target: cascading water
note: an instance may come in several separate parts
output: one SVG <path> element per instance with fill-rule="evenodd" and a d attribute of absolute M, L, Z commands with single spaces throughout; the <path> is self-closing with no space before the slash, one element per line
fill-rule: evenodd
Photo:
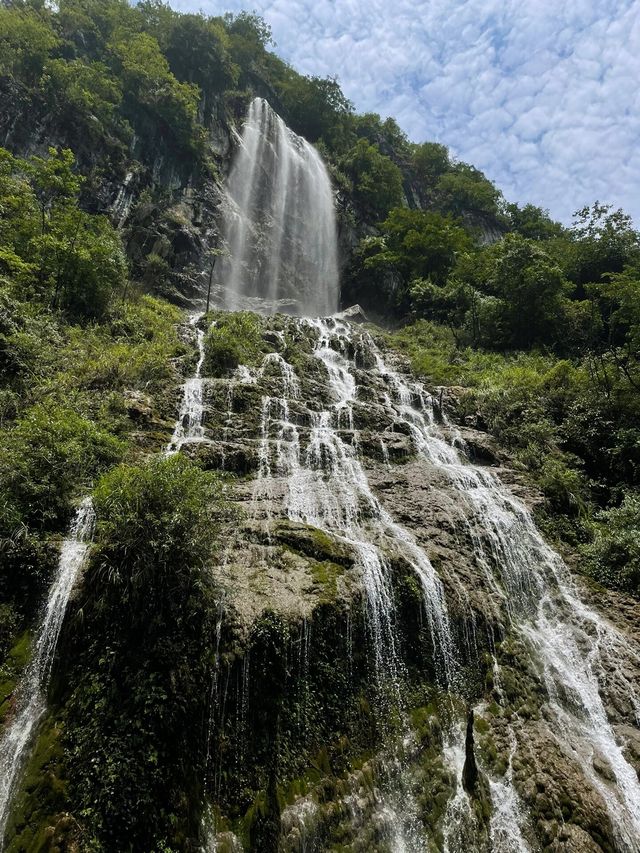
<path fill-rule="evenodd" d="M 183 398 L 178 418 L 175 425 L 173 434 L 165 452 L 168 455 L 178 452 L 185 443 L 201 440 L 204 434 L 202 425 L 203 411 L 203 382 L 201 374 L 205 356 L 204 339 L 204 332 L 196 325 L 202 315 L 196 314 L 190 318 L 190 325 L 195 328 L 198 354 L 198 359 L 194 375 L 187 380 L 183 387 Z"/>
<path fill-rule="evenodd" d="M 43 618 L 34 647 L 33 656 L 21 683 L 17 696 L 17 709 L 0 742 L 0 845 L 4 837 L 11 802 L 35 732 L 46 706 L 46 691 L 60 631 L 73 585 L 87 558 L 94 525 L 94 514 L 91 500 L 87 498 L 81 504 L 75 516 L 69 534 L 62 544 L 56 576 L 51 586 Z"/>
<path fill-rule="evenodd" d="M 385 434 L 392 447 L 394 433 L 408 436 L 415 452 L 449 484 L 479 569 L 486 574 L 489 595 L 500 602 L 511 629 L 526 642 L 532 660 L 537 662 L 546 697 L 545 715 L 553 721 L 553 736 L 609 810 L 619 851 L 640 850 L 640 785 L 609 722 L 600 690 L 602 674 L 619 679 L 632 706 L 638 709 L 638 698 L 627 673 L 616 667 L 617 650 L 622 658 L 623 638 L 579 598 L 565 566 L 540 536 L 526 507 L 491 472 L 468 462 L 461 441 L 421 385 L 411 382 L 388 365 L 370 337 L 357 328 L 335 319 L 289 321 L 292 337 L 313 339 L 313 356 L 323 367 L 323 397 L 309 398 L 307 379 L 278 353 L 269 353 L 260 368 L 242 372 L 244 381 L 253 383 L 262 400 L 258 441 L 258 474 L 254 489 L 255 518 L 271 523 L 276 513 L 317 528 L 350 547 L 360 568 L 375 677 L 382 685 L 396 685 L 382 700 L 400 707 L 404 665 L 399 652 L 389 553 L 397 554 L 412 569 L 422 585 L 426 622 L 432 637 L 439 685 L 455 694 L 465 691 L 461 679 L 462 654 L 454 638 L 442 583 L 413 532 L 397 522 L 371 486 L 360 440 L 379 445 L 381 439 L 358 435 L 358 420 L 367 399 L 383 413 L 375 416 L 397 430 Z M 518 728 L 503 717 L 509 758 L 505 773 L 487 778 L 494 809 L 483 840 L 477 836 L 472 806 L 461 780 L 464 761 L 463 730 L 458 719 L 444 735 L 444 762 L 457 783 L 442 818 L 443 849 L 453 852 L 490 849 L 507 853 L 528 849 L 527 816 L 515 787 L 511 760 L 519 754 Z M 393 782 L 379 797 L 375 818 L 392 850 L 422 851 L 426 843 L 411 801 L 411 784 Z M 313 805 L 302 803 L 288 811 L 286 820 L 308 834 L 310 825 L 299 817 L 314 812 Z M 354 827 L 366 827 L 367 815 L 356 807 L 357 795 L 343 804 L 353 811 Z M 594 766 L 602 758 L 613 771 L 609 780 Z M 498 660 L 494 664 L 495 695 L 500 697 Z M 397 756 L 391 755 L 385 771 L 390 779 Z M 365 371 L 357 366 L 358 358 L 365 364 L 367 388 L 361 388 Z M 395 780 L 404 774 L 402 760 L 396 766 Z M 388 446 L 384 466 L 391 465 Z M 283 353 L 286 344 L 278 338 L 278 347 Z"/>
<path fill-rule="evenodd" d="M 0 741 L 0 846 L 3 840 L 12 801 L 37 727 L 46 707 L 46 692 L 60 632 L 73 586 L 87 559 L 95 522 L 92 500 L 85 497 L 76 513 L 69 534 L 62 544 L 56 576 L 50 588 L 32 659 L 28 666 L 17 693 L 17 708 Z M 204 333 L 196 328 L 198 351 L 198 360 L 194 376 L 184 384 L 183 400 L 171 441 L 164 452 L 168 455 L 177 452 L 185 442 L 201 440 L 202 434 L 202 386 L 201 371 L 204 359 Z M 191 325 L 195 326 L 200 315 L 191 317 Z"/>
<path fill-rule="evenodd" d="M 427 556 L 417 545 L 410 533 L 395 522 L 372 492 L 357 452 L 357 438 L 349 444 L 340 432 L 344 429 L 353 430 L 353 404 L 357 386 L 345 351 L 350 334 L 349 325 L 333 320 L 304 320 L 317 334 L 315 355 L 326 367 L 332 401 L 330 408 L 318 411 L 306 409 L 305 418 L 310 424 L 306 448 L 302 448 L 299 428 L 290 413 L 291 392 L 298 393 L 299 383 L 291 366 L 279 358 L 283 376 L 283 398 L 263 397 L 260 479 L 258 485 L 275 474 L 288 480 L 284 510 L 290 520 L 303 522 L 338 536 L 352 547 L 360 562 L 368 607 L 369 626 L 372 634 L 376 672 L 381 678 L 398 686 L 399 662 L 396 652 L 393 606 L 385 548 L 396 550 L 413 569 L 424 591 L 425 611 L 436 652 L 438 667 L 443 686 L 452 685 L 456 678 L 456 656 L 442 585 Z M 271 457 L 272 431 L 275 426 L 275 459 Z"/>
<path fill-rule="evenodd" d="M 417 448 L 428 460 L 448 477 L 460 495 L 469 526 L 478 534 L 473 536 L 479 565 L 497 570 L 512 621 L 528 639 L 539 661 L 562 748 L 578 763 L 586 777 L 601 794 L 610 814 L 620 850 L 640 851 L 640 785 L 637 774 L 626 759 L 609 722 L 600 692 L 599 673 L 615 671 L 615 649 L 622 653 L 625 645 L 624 639 L 596 613 L 582 602 L 561 559 L 542 539 L 527 508 L 509 492 L 494 475 L 468 463 L 446 438 L 435 417 L 433 401 L 418 384 L 412 386 L 386 364 L 371 341 L 381 381 L 393 387 L 397 411 L 410 427 Z M 609 784 L 595 769 L 594 760 L 604 757 L 615 775 L 616 785 Z M 634 704 L 637 708 L 637 695 L 627 683 Z M 600 637 L 600 644 L 593 645 L 591 637 Z"/>
<path fill-rule="evenodd" d="M 224 225 L 224 245 L 227 252 L 218 265 L 218 279 L 222 286 L 221 306 L 230 310 L 251 309 L 268 313 L 279 311 L 306 316 L 322 316 L 336 312 L 338 304 L 338 276 L 336 226 L 332 187 L 326 168 L 318 152 L 305 140 L 292 132 L 264 99 L 254 98 L 244 125 L 241 142 L 227 182 L 227 207 Z"/>

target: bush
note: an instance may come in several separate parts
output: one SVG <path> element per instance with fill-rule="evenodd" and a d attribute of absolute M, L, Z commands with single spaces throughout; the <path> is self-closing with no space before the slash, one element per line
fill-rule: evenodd
<path fill-rule="evenodd" d="M 72 498 L 82 484 L 86 487 L 95 474 L 115 463 L 124 451 L 122 442 L 58 400 L 52 399 L 33 407 L 6 433 L 3 445 L 0 449 L 0 490 L 5 497 L 5 503 L 0 508 L 0 532 L 8 536 L 20 521 L 36 527 L 48 529 L 66 523 L 70 515 Z"/>
<path fill-rule="evenodd" d="M 587 569 L 600 583 L 640 595 L 640 494 L 634 492 L 626 495 L 620 506 L 609 509 L 598 516 L 595 528 L 595 537 L 593 543 L 583 549 Z"/>
<path fill-rule="evenodd" d="M 220 493 L 216 478 L 179 455 L 136 466 L 122 466 L 103 476 L 94 494 L 97 518 L 96 551 L 85 574 L 75 631 L 62 658 L 73 668 L 58 683 L 75 685 L 67 705 L 68 720 L 67 743 L 70 754 L 71 793 L 75 804 L 102 849 L 160 850 L 163 843 L 174 849 L 188 849 L 198 835 L 204 773 L 203 765 L 217 602 L 208 565 L 215 539 Z"/>
<path fill-rule="evenodd" d="M 233 371 L 239 365 L 256 366 L 261 362 L 263 354 L 269 350 L 262 339 L 260 319 L 250 312 L 241 312 L 228 315 L 220 315 L 210 328 L 205 340 L 205 360 L 202 368 L 206 376 L 219 377 Z"/>

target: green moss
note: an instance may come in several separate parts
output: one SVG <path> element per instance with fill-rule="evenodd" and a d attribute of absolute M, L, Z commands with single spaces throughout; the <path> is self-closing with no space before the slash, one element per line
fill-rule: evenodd
<path fill-rule="evenodd" d="M 3 665 L 0 669 L 0 726 L 2 725 L 10 712 L 12 707 L 12 697 L 21 676 L 30 660 L 31 652 L 31 635 L 29 631 L 24 631 L 17 639 L 9 652 Z"/>
<path fill-rule="evenodd" d="M 41 726 L 35 746 L 26 768 L 23 782 L 12 808 L 6 836 L 8 840 L 5 853 L 36 853 L 51 850 L 52 841 L 67 837 L 74 827 L 61 818 L 68 804 L 68 785 L 64 768 L 64 757 L 61 741 L 62 726 L 49 715 Z"/>
<path fill-rule="evenodd" d="M 332 562 L 326 561 L 322 562 L 314 562 L 311 566 L 311 572 L 315 582 L 322 590 L 321 598 L 329 601 L 334 599 L 337 595 L 338 591 L 337 583 L 338 579 L 344 572 L 344 567 Z"/>

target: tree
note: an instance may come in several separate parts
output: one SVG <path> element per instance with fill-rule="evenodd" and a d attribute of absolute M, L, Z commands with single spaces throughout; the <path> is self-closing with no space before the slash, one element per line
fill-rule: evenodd
<path fill-rule="evenodd" d="M 277 89 L 282 101 L 285 117 L 292 128 L 311 142 L 323 141 L 330 150 L 341 151 L 349 134 L 349 122 L 354 107 L 344 95 L 336 78 L 303 77 L 286 66 L 283 79 L 277 82 Z"/>
<path fill-rule="evenodd" d="M 411 145 L 406 135 L 393 118 L 388 118 L 383 121 L 377 113 L 367 113 L 360 116 L 354 116 L 353 121 L 354 130 L 357 136 L 363 138 L 380 149 L 383 154 L 394 157 L 405 157 L 409 155 Z"/>
<path fill-rule="evenodd" d="M 65 660 L 72 673 L 63 680 L 74 685 L 68 700 L 67 744 L 71 754 L 71 788 L 88 825 L 104 850 L 185 849 L 185 838 L 197 838 L 203 796 L 206 726 L 216 619 L 216 595 L 209 564 L 216 535 L 221 493 L 215 477 L 179 455 L 119 467 L 104 476 L 97 485 L 94 502 L 97 516 L 96 550 L 86 572 L 81 592 L 81 614 Z"/>
<path fill-rule="evenodd" d="M 419 180 L 424 184 L 426 189 L 432 190 L 440 177 L 450 170 L 451 166 L 448 148 L 444 145 L 433 142 L 426 142 L 414 147 L 412 160 Z"/>
<path fill-rule="evenodd" d="M 626 265 L 634 263 L 640 256 L 640 233 L 634 229 L 631 217 L 620 209 L 614 211 L 611 205 L 603 205 L 596 201 L 591 207 L 588 206 L 576 212 L 574 222 L 570 232 L 575 248 L 572 262 L 568 270 L 568 275 L 579 287 L 579 295 L 584 285 L 591 282 L 600 282 L 605 273 L 621 273 Z"/>
<path fill-rule="evenodd" d="M 29 8 L 0 8 L 0 73 L 18 77 L 30 85 L 36 85 L 46 61 L 50 54 L 60 42 L 46 18 L 46 13 L 41 13 Z"/>
<path fill-rule="evenodd" d="M 457 163 L 451 169 L 439 178 L 436 188 L 436 194 L 442 207 L 446 211 L 456 215 L 471 214 L 482 215 L 494 217 L 498 215 L 502 194 L 495 186 L 482 172 L 474 167 L 464 163 Z"/>
<path fill-rule="evenodd" d="M 408 281 L 418 278 L 430 278 L 435 284 L 443 285 L 456 263 L 459 255 L 471 250 L 471 241 L 462 227 L 451 216 L 444 216 L 438 213 L 400 208 L 394 208 L 382 226 L 388 248 L 394 257 L 394 261 Z"/>
<path fill-rule="evenodd" d="M 605 274 L 606 281 L 599 285 L 591 285 L 588 291 L 598 299 L 606 327 L 606 337 L 605 346 L 620 372 L 633 388 L 640 392 L 640 269 L 627 266 L 622 273 Z"/>
<path fill-rule="evenodd" d="M 78 144 L 94 144 L 103 142 L 108 135 L 119 135 L 124 129 L 120 123 L 118 112 L 122 99 L 122 88 L 119 82 L 111 75 L 107 66 L 100 62 L 93 63 L 80 60 L 53 59 L 46 64 L 42 84 L 49 101 L 57 106 L 59 121 L 64 128 L 66 139 L 71 139 Z"/>
<path fill-rule="evenodd" d="M 501 343 L 508 346 L 527 349 L 534 345 L 554 341 L 562 314 L 562 300 L 567 288 L 567 283 L 559 266 L 537 243 L 517 235 L 508 235 L 493 252 L 493 263 L 487 283 L 488 291 L 501 300 L 499 308 L 506 337 Z M 485 332 L 490 340 L 492 333 L 488 328 Z"/>
<path fill-rule="evenodd" d="M 230 39 L 223 25 L 222 21 L 196 14 L 176 16 L 167 40 L 166 53 L 172 72 L 178 79 L 198 85 L 203 95 L 208 96 L 232 87 L 237 83 L 238 70 L 231 61 L 229 53 Z"/>
<path fill-rule="evenodd" d="M 346 156 L 341 159 L 340 166 L 352 181 L 355 201 L 369 215 L 379 220 L 384 218 L 392 207 L 399 205 L 402 200 L 402 174 L 399 168 L 375 146 L 370 144 L 364 139 L 359 139 L 356 144 Z"/>
<path fill-rule="evenodd" d="M 561 224 L 551 219 L 548 211 L 531 204 L 527 204 L 522 207 L 515 203 L 507 205 L 505 210 L 511 229 L 527 239 L 546 240 L 562 236 L 565 230 Z"/>
<path fill-rule="evenodd" d="M 19 160 L 0 148 L 0 209 L 4 213 L 0 233 L 0 267 L 5 267 L 24 291 L 36 293 L 53 307 L 62 307 L 78 317 L 97 317 L 104 313 L 115 290 L 123 286 L 127 275 L 127 266 L 119 236 L 107 218 L 86 213 L 79 207 L 79 195 L 82 179 L 76 172 L 73 154 L 67 148 L 60 151 L 51 148 L 47 157 L 33 157 L 28 161 Z"/>
<path fill-rule="evenodd" d="M 139 33 L 122 40 L 117 40 L 110 46 L 120 68 L 125 94 L 129 101 L 129 109 L 132 115 L 141 106 L 161 121 L 164 129 L 183 145 L 190 148 L 201 141 L 196 126 L 197 112 L 200 95 L 199 88 L 195 84 L 179 82 L 171 72 L 168 61 L 163 55 L 156 39 L 147 33 Z"/>

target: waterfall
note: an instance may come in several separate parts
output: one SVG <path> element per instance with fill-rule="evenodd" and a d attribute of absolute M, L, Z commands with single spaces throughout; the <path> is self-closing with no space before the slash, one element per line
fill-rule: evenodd
<path fill-rule="evenodd" d="M 33 657 L 24 675 L 17 693 L 17 708 L 0 741 L 0 845 L 3 840 L 10 808 L 37 726 L 46 708 L 46 690 L 60 632 L 73 586 L 87 559 L 95 522 L 92 500 L 87 497 L 80 503 L 68 535 L 62 543 L 56 576 L 49 590 L 44 614 L 35 645 Z M 171 440 L 165 451 L 165 456 L 178 452 L 185 442 L 202 440 L 203 432 L 202 424 L 203 412 L 201 371 L 204 360 L 204 334 L 196 325 L 201 315 L 197 314 L 191 317 L 190 324 L 196 328 L 198 359 L 194 374 L 183 385 L 183 399 Z"/>
<path fill-rule="evenodd" d="M 202 425 L 203 413 L 203 382 L 201 374 L 205 356 L 204 332 L 196 326 L 202 314 L 193 314 L 190 319 L 190 325 L 195 328 L 198 357 L 195 371 L 192 377 L 188 378 L 183 386 L 183 396 L 181 406 L 172 437 L 165 450 L 165 455 L 171 455 L 178 452 L 185 442 L 196 442 L 202 440 L 204 433 Z"/>
<path fill-rule="evenodd" d="M 601 694 L 605 676 L 623 682 L 632 705 L 638 709 L 638 695 L 620 670 L 626 639 L 582 601 L 563 561 L 540 536 L 529 510 L 492 474 L 469 463 L 446 437 L 434 416 L 434 402 L 418 383 L 410 384 L 388 365 L 370 339 L 380 381 L 393 388 L 397 413 L 409 425 L 417 450 L 447 477 L 459 494 L 475 547 L 478 564 L 488 572 L 496 566 L 512 622 L 529 642 L 540 665 L 559 742 L 564 750 L 581 768 L 586 779 L 599 792 L 609 812 L 620 851 L 640 852 L 640 783 L 635 769 L 629 764 L 609 722 Z M 604 758 L 616 778 L 613 786 L 596 771 L 595 761 Z M 501 808 L 518 812 L 510 792 L 493 788 L 502 798 Z"/>
<path fill-rule="evenodd" d="M 227 254 L 221 258 L 218 269 L 222 292 L 218 297 L 222 307 L 232 310 L 247 308 L 269 313 L 277 311 L 305 316 L 322 316 L 334 313 L 338 305 L 338 273 L 336 228 L 333 193 L 327 169 L 315 148 L 290 130 L 264 99 L 255 98 L 250 105 L 241 140 L 227 183 L 227 196 L 223 230 L 224 244 Z"/>
<path fill-rule="evenodd" d="M 46 691 L 60 631 L 73 585 L 86 560 L 93 531 L 94 515 L 91 499 L 86 498 L 77 511 L 67 538 L 63 541 L 56 575 L 49 591 L 47 603 L 34 648 L 33 657 L 22 680 L 17 697 L 17 709 L 13 718 L 9 723 L 0 742 L 0 843 L 4 836 L 11 803 L 36 727 L 44 712 L 46 704 Z"/>
<path fill-rule="evenodd" d="M 291 366 L 279 358 L 283 382 L 283 397 L 263 396 L 259 491 L 263 482 L 276 475 L 287 479 L 284 511 L 289 519 L 309 524 L 339 537 L 352 548 L 359 561 L 367 604 L 367 615 L 373 643 L 375 673 L 380 682 L 395 685 L 397 705 L 399 701 L 400 662 L 396 650 L 393 601 L 387 560 L 383 546 L 394 548 L 413 569 L 424 591 L 425 615 L 432 636 L 438 670 L 443 686 L 451 685 L 456 679 L 456 656 L 442 585 L 427 556 L 408 531 L 395 522 L 373 493 L 357 452 L 357 442 L 348 443 L 342 433 L 344 429 L 353 429 L 353 404 L 357 388 L 347 353 L 351 330 L 347 324 L 331 319 L 301 321 L 318 335 L 313 355 L 326 367 L 333 404 L 329 408 L 305 413 L 310 426 L 306 448 L 302 449 L 299 429 L 290 410 L 292 388 L 299 395 L 299 382 Z M 274 361 L 270 355 L 264 361 Z"/>
<path fill-rule="evenodd" d="M 399 648 L 388 552 L 400 556 L 419 580 L 423 594 L 425 623 L 432 636 L 437 681 L 442 689 L 460 694 L 462 654 L 451 626 L 443 584 L 414 532 L 397 520 L 372 487 L 357 425 L 363 404 L 376 407 L 376 418 L 394 426 L 385 436 L 407 435 L 416 456 L 433 468 L 455 499 L 479 573 L 486 575 L 488 594 L 499 603 L 511 631 L 525 642 L 544 689 L 543 716 L 556 743 L 609 811 L 618 851 L 640 852 L 640 784 L 610 723 L 601 694 L 608 680 L 619 681 L 631 706 L 639 710 L 638 693 L 624 671 L 625 638 L 581 600 L 567 567 L 541 536 L 527 507 L 489 469 L 470 464 L 460 435 L 446 421 L 425 389 L 391 367 L 368 334 L 338 318 L 290 320 L 293 338 L 313 338 L 313 357 L 323 365 L 325 397 L 308 399 L 306 377 L 275 351 L 265 356 L 262 367 L 237 372 L 231 380 L 257 383 L 262 395 L 257 441 L 258 475 L 253 487 L 254 519 L 264 503 L 267 525 L 278 511 L 292 521 L 313 525 L 349 546 L 359 567 L 372 655 L 372 672 L 382 709 L 402 708 L 401 686 L 405 673 Z M 496 777 L 486 770 L 493 811 L 485 840 L 491 849 L 505 853 L 529 850 L 527 813 L 516 789 L 512 761 L 523 744 L 517 738 L 519 722 L 503 717 L 509 752 L 506 771 Z M 385 782 L 377 792 L 376 820 L 393 850 L 423 851 L 425 839 L 400 752 L 386 757 Z M 444 761 L 457 782 L 442 819 L 443 848 L 454 853 L 486 849 L 478 834 L 473 809 L 462 784 L 464 730 L 452 707 L 452 723 L 444 735 Z M 309 823 L 302 818 L 314 808 L 302 802 L 287 811 L 286 824 L 296 825 L 298 834 L 309 833 Z M 356 809 L 353 816 L 355 829 L 371 818 Z M 604 759 L 612 771 L 610 780 L 597 771 Z M 494 681 L 500 683 L 500 664 L 494 658 Z M 455 566 L 449 568 L 450 581 L 456 584 Z M 387 446 L 383 466 L 391 464 Z"/>

